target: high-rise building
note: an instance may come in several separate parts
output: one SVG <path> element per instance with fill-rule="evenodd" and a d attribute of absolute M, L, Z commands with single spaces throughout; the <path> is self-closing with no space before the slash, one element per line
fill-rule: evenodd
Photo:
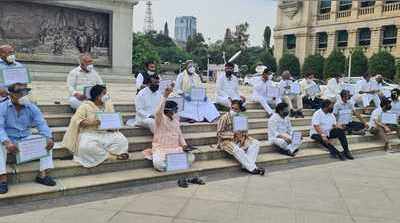
<path fill-rule="evenodd" d="M 175 40 L 177 40 L 179 42 L 187 42 L 188 38 L 193 35 L 197 33 L 197 20 L 195 17 L 191 16 L 183 16 L 181 17 L 176 17 L 175 22 Z"/>
<path fill-rule="evenodd" d="M 313 54 L 319 54 L 326 57 L 331 53 L 333 49 L 338 49 L 348 56 L 351 51 L 356 47 L 361 47 L 364 51 L 367 57 L 380 50 L 386 50 L 396 57 L 400 57 L 400 0 L 309 0 L 305 1 L 297 0 L 279 0 L 277 16 L 277 22 L 274 33 L 274 54 L 278 59 L 282 56 L 284 52 L 293 53 L 297 56 L 302 64 L 306 56 Z"/>

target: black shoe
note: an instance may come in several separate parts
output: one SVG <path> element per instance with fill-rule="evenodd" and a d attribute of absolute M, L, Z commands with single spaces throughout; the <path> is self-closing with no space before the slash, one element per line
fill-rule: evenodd
<path fill-rule="evenodd" d="M 350 160 L 354 160 L 354 158 L 350 152 L 348 151 L 346 152 L 344 152 L 344 156 L 348 159 Z"/>
<path fill-rule="evenodd" d="M 299 118 L 304 118 L 304 115 L 302 111 L 298 111 L 297 113 Z"/>
<path fill-rule="evenodd" d="M 47 186 L 55 186 L 56 184 L 56 183 L 52 177 L 50 176 L 41 177 L 37 176 L 35 181 L 40 184 Z"/>
<path fill-rule="evenodd" d="M 296 116 L 296 112 L 295 112 L 292 110 L 290 110 L 290 117 L 295 117 Z"/>
<path fill-rule="evenodd" d="M 345 161 L 346 159 L 344 154 L 340 152 L 338 152 L 337 156 L 341 161 Z"/>
<path fill-rule="evenodd" d="M 189 183 L 193 184 L 204 185 L 206 184 L 204 180 L 199 177 L 195 176 L 197 177 L 188 178 L 187 181 Z"/>
<path fill-rule="evenodd" d="M 183 177 L 183 178 L 178 179 L 177 183 L 179 187 L 186 188 L 188 188 L 189 184 L 188 186 L 188 182 L 187 179 Z"/>
<path fill-rule="evenodd" d="M 264 176 L 266 171 L 265 170 L 264 168 L 257 168 L 249 173 L 251 173 L 251 174 L 255 175 L 259 175 Z"/>
<path fill-rule="evenodd" d="M 6 194 L 8 191 L 8 184 L 5 180 L 5 182 L 0 182 L 0 194 Z"/>

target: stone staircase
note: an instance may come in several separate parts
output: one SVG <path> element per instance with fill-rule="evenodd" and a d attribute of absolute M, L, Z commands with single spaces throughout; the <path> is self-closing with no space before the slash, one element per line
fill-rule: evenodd
<path fill-rule="evenodd" d="M 39 105 L 52 129 L 56 144 L 53 154 L 55 161 L 55 168 L 52 172 L 52 176 L 56 177 L 58 185 L 54 187 L 46 187 L 33 182 L 39 166 L 38 161 L 20 165 L 9 164 L 7 168 L 10 185 L 10 191 L 4 195 L 0 195 L 0 205 L 4 205 L 27 201 L 56 198 L 62 196 L 108 189 L 151 184 L 176 179 L 180 176 L 189 175 L 199 175 L 204 176 L 237 172 L 240 168 L 239 164 L 225 153 L 216 149 L 216 123 L 182 123 L 182 130 L 188 143 L 200 149 L 195 151 L 196 161 L 190 170 L 162 173 L 156 172 L 152 167 L 152 163 L 144 158 L 141 152 L 143 149 L 151 147 L 152 136 L 150 132 L 141 128 L 133 127 L 124 127 L 121 131 L 129 140 L 130 159 L 126 161 L 109 160 L 97 167 L 89 169 L 82 167 L 68 158 L 72 156 L 69 151 L 61 146 L 60 142 L 67 128 L 72 112 L 68 105 Z M 305 110 L 305 118 L 293 119 L 292 123 L 295 129 L 302 132 L 305 138 L 298 155 L 294 158 L 278 154 L 272 146 L 267 141 L 267 120 L 264 112 L 259 105 L 250 102 L 247 113 L 250 124 L 249 135 L 261 141 L 261 150 L 257 161 L 259 165 L 267 167 L 312 161 L 319 161 L 329 159 L 329 154 L 309 138 L 310 121 L 313 110 Z M 355 155 L 379 151 L 383 151 L 383 144 L 374 137 L 368 134 L 364 136 L 349 136 L 350 147 Z M 116 110 L 123 113 L 124 119 L 133 118 L 135 109 L 133 104 L 115 104 Z M 395 149 L 400 147 L 400 140 L 393 139 Z"/>

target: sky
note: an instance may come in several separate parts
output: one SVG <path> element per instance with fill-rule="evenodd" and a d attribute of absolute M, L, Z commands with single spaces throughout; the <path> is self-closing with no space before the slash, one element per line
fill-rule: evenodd
<path fill-rule="evenodd" d="M 250 45 L 255 46 L 262 45 L 264 27 L 268 25 L 273 28 L 276 22 L 276 10 L 277 4 L 276 0 L 152 0 L 153 4 L 152 8 L 154 23 L 154 27 L 156 31 L 163 30 L 165 22 L 168 22 L 170 37 L 174 37 L 174 31 L 175 17 L 180 16 L 193 16 L 197 17 L 197 31 L 203 34 L 206 40 L 210 38 L 212 42 L 223 39 L 226 28 L 234 29 L 235 25 L 246 22 L 250 24 L 249 30 L 250 38 Z M 145 1 L 141 1 L 134 9 L 134 32 L 143 32 L 145 9 Z"/>

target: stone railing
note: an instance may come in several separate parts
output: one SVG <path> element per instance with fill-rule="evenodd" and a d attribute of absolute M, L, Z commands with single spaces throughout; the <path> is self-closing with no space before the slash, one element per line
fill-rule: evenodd
<path fill-rule="evenodd" d="M 395 44 L 391 44 L 389 45 L 383 45 L 382 44 L 381 49 L 387 52 L 392 52 L 396 47 L 396 45 Z"/>
<path fill-rule="evenodd" d="M 383 8 L 383 12 L 387 12 L 400 11 L 400 2 L 395 2 L 391 3 L 388 3 L 384 4 Z"/>
<path fill-rule="evenodd" d="M 295 50 L 297 49 L 294 48 L 292 49 L 286 49 L 285 48 L 284 53 L 292 54 L 295 54 Z"/>
<path fill-rule="evenodd" d="M 324 13 L 322 14 L 318 14 L 317 19 L 317 20 L 321 21 L 322 20 L 329 20 L 330 18 L 330 13 Z"/>
<path fill-rule="evenodd" d="M 351 15 L 351 10 L 344 10 L 346 11 L 341 11 L 337 12 L 337 18 L 350 17 Z"/>
<path fill-rule="evenodd" d="M 369 6 L 371 7 L 367 7 L 359 8 L 358 10 L 358 14 L 360 15 L 364 15 L 373 14 L 374 12 L 375 7 L 373 6 Z"/>

